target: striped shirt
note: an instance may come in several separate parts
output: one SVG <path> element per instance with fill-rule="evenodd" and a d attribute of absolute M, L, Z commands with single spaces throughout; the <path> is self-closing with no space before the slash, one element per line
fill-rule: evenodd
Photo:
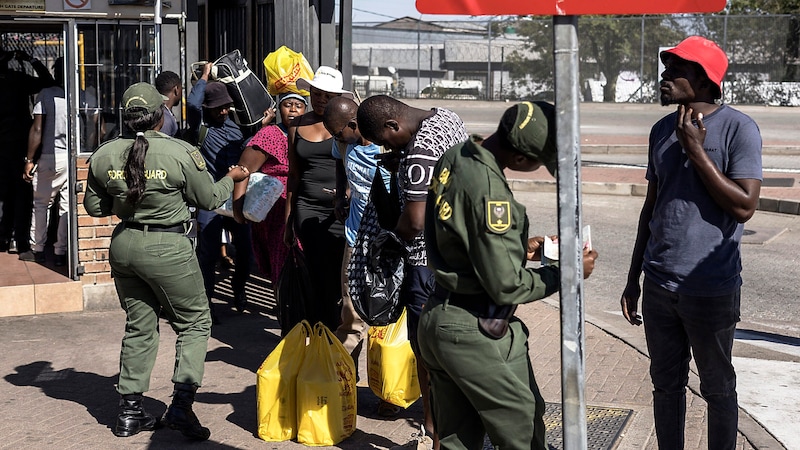
<path fill-rule="evenodd" d="M 403 209 L 407 202 L 426 201 L 432 174 L 436 163 L 444 152 L 453 146 L 467 140 L 468 136 L 463 122 L 458 115 L 448 109 L 434 108 L 434 115 L 422 121 L 419 128 L 406 149 L 406 156 L 401 160 L 398 175 L 399 191 Z M 412 249 L 409 255 L 408 263 L 415 266 L 427 266 L 427 259 L 423 232 L 412 241 Z"/>

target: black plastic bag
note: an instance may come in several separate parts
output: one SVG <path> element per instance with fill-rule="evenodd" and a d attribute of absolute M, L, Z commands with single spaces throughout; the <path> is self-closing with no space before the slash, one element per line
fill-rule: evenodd
<path fill-rule="evenodd" d="M 275 288 L 275 293 L 278 311 L 277 317 L 281 328 L 281 335 L 285 336 L 294 326 L 306 318 L 307 306 L 313 297 L 313 285 L 303 253 L 295 244 L 288 254 Z"/>
<path fill-rule="evenodd" d="M 369 245 L 368 257 L 365 269 L 365 282 L 358 302 L 353 302 L 354 308 L 366 323 L 372 326 L 379 326 L 386 325 L 396 322 L 403 310 L 403 306 L 400 302 L 400 296 L 405 270 L 405 261 L 410 250 L 403 241 L 391 231 L 382 230 Z"/>
<path fill-rule="evenodd" d="M 374 203 L 378 218 L 378 222 L 381 228 L 385 230 L 394 230 L 401 214 L 401 208 L 397 183 L 397 177 L 396 172 L 391 172 L 390 190 L 387 192 L 382 176 L 377 170 L 373 178 L 370 193 L 370 200 Z"/>

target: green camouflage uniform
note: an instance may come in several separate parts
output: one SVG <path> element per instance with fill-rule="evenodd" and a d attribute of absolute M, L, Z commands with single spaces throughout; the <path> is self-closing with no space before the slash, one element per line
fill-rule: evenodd
<path fill-rule="evenodd" d="M 485 432 L 496 446 L 505 449 L 545 449 L 544 404 L 533 375 L 527 345 L 528 329 L 513 314 L 514 305 L 530 302 L 551 295 L 559 288 L 558 267 L 526 268 L 528 225 L 525 207 L 514 199 L 503 172 L 492 153 L 470 140 L 447 151 L 436 164 L 426 206 L 425 231 L 429 265 L 436 275 L 437 292 L 425 306 L 419 326 L 419 337 L 422 359 L 429 370 L 436 424 L 443 449 L 481 448 Z M 511 317 L 508 332 L 498 339 L 487 336 L 478 326 L 478 313 L 456 305 L 456 296 L 466 297 L 499 313 L 496 317 Z"/>
<path fill-rule="evenodd" d="M 134 139 L 116 139 L 101 146 L 91 157 L 84 206 L 89 214 L 96 217 L 115 215 L 123 220 L 113 232 L 109 256 L 112 273 L 121 304 L 127 315 L 125 334 L 122 343 L 118 392 L 124 394 L 147 392 L 158 349 L 158 319 L 162 310 L 177 334 L 175 367 L 172 382 L 201 386 L 211 321 L 202 277 L 191 240 L 187 237 L 190 215 L 188 209 L 190 205 L 209 210 L 219 207 L 231 194 L 234 182 L 227 176 L 215 184 L 207 171 L 201 154 L 195 147 L 155 131 L 146 131 L 145 136 L 149 143 L 145 161 L 146 190 L 139 204 L 132 206 L 125 202 L 127 187 L 124 173 L 125 161 Z M 165 226 L 179 228 L 178 232 L 164 231 Z"/>

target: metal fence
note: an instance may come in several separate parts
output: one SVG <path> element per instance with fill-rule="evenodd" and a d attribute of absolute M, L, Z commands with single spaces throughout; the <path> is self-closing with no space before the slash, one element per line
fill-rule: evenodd
<path fill-rule="evenodd" d="M 656 102 L 661 68 L 658 56 L 659 51 L 673 46 L 689 35 L 702 35 L 717 42 L 727 53 L 730 63 L 723 85 L 723 98 L 727 103 L 800 106 L 800 16 L 783 15 L 736 16 L 732 15 L 672 15 L 666 16 L 609 17 L 605 16 L 581 17 L 578 23 L 578 34 L 580 45 L 580 77 L 584 101 L 637 102 Z M 553 99 L 552 22 L 550 18 L 504 17 L 482 22 L 433 22 L 424 27 L 407 22 L 398 27 L 391 24 L 357 23 L 353 25 L 354 46 L 353 73 L 368 71 L 387 75 L 384 60 L 393 62 L 394 75 L 405 87 L 407 97 L 418 97 L 426 85 L 445 80 L 480 80 L 484 84 L 480 99 Z"/>

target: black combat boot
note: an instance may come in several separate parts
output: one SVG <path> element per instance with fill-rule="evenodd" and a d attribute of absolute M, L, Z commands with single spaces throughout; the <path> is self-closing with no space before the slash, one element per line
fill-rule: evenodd
<path fill-rule="evenodd" d="M 156 426 L 158 421 L 156 417 L 147 413 L 142 404 L 142 394 L 138 393 L 136 394 L 130 394 L 122 395 L 119 404 L 119 413 L 115 427 L 114 434 L 119 437 L 128 437 L 136 434 L 142 431 L 148 431 L 153 430 Z"/>
<path fill-rule="evenodd" d="M 172 403 L 165 413 L 162 419 L 162 423 L 171 429 L 180 431 L 185 437 L 195 440 L 207 440 L 210 436 L 210 430 L 202 426 L 192 410 L 192 405 L 194 401 L 197 386 L 183 383 L 175 383 Z"/>

